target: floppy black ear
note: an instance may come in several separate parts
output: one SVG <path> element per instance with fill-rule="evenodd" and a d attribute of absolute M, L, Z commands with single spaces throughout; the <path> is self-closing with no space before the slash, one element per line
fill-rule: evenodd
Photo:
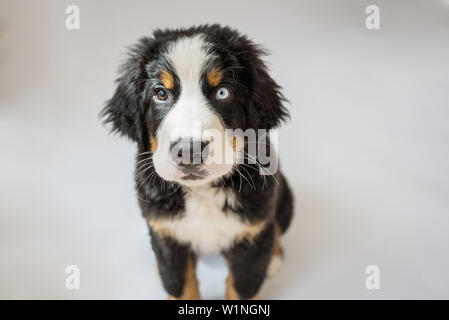
<path fill-rule="evenodd" d="M 150 49 L 151 40 L 146 38 L 140 40 L 138 44 L 131 48 L 128 60 L 120 67 L 120 77 L 116 80 L 117 87 L 112 98 L 106 102 L 105 106 L 101 112 L 100 116 L 106 124 L 110 123 L 112 127 L 111 132 L 118 132 L 122 135 L 126 136 L 136 142 L 141 142 L 145 137 L 144 107 L 143 98 L 143 84 L 145 81 L 145 61 L 149 59 L 144 53 Z"/>
<path fill-rule="evenodd" d="M 260 115 L 260 119 L 259 128 L 263 128 L 268 130 L 279 126 L 282 121 L 289 117 L 289 113 L 284 104 L 287 101 L 281 92 L 281 88 L 269 75 L 266 67 L 262 61 L 256 62 L 254 70 L 254 86 L 251 95 L 251 100 L 252 108 L 256 110 Z"/>
<path fill-rule="evenodd" d="M 118 80 L 119 83 L 113 96 L 106 104 L 100 115 L 104 119 L 104 123 L 110 123 L 112 126 L 111 132 L 118 132 L 123 135 L 124 135 L 137 142 L 141 141 L 142 137 L 143 121 L 143 117 L 139 99 L 136 95 L 137 93 L 125 83 L 122 83 L 123 80 Z"/>
<path fill-rule="evenodd" d="M 250 121 L 255 127 L 268 130 L 279 126 L 281 122 L 289 117 L 289 113 L 284 104 L 287 102 L 281 91 L 281 87 L 272 79 L 268 72 L 268 68 L 261 58 L 267 54 L 266 52 L 250 42 L 244 52 L 243 63 L 248 74 L 250 86 L 249 93 L 250 97 L 249 112 Z"/>

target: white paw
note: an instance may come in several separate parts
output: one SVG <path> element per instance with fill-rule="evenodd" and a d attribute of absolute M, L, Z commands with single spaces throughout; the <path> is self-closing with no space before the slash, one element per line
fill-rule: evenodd
<path fill-rule="evenodd" d="M 283 263 L 283 257 L 280 255 L 273 255 L 270 262 L 267 272 L 267 276 L 270 278 L 274 276 L 279 272 L 281 267 Z"/>

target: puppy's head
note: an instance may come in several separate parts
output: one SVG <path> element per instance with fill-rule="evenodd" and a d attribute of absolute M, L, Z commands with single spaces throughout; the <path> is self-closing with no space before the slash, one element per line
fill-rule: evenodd
<path fill-rule="evenodd" d="M 233 30 L 215 25 L 178 30 L 160 30 L 155 32 L 151 38 L 143 38 L 130 51 L 129 57 L 122 67 L 115 94 L 107 103 L 102 112 L 106 122 L 112 123 L 113 129 L 137 142 L 140 151 L 151 155 L 155 171 L 162 179 L 186 185 L 197 185 L 211 182 L 231 173 L 236 163 L 240 158 L 246 141 L 237 133 L 252 129 L 270 129 L 278 125 L 287 114 L 279 87 L 268 74 L 266 67 L 260 57 L 264 52 L 245 37 Z"/>

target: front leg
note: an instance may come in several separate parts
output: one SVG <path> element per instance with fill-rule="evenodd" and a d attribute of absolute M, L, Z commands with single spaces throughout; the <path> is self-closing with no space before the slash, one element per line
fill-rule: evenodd
<path fill-rule="evenodd" d="M 150 224 L 150 230 L 152 247 L 156 257 L 159 271 L 164 287 L 168 294 L 168 299 L 193 300 L 200 299 L 198 281 L 196 275 L 196 257 L 189 247 L 179 243 L 169 236 L 155 230 Z"/>
<path fill-rule="evenodd" d="M 266 277 L 267 270 L 272 254 L 275 234 L 273 225 L 269 224 L 263 231 L 253 238 L 249 239 L 244 239 L 232 247 L 225 255 L 228 262 L 229 270 L 229 275 L 226 281 L 226 299 L 232 300 L 245 299 L 259 299 L 258 295 L 261 287 Z"/>

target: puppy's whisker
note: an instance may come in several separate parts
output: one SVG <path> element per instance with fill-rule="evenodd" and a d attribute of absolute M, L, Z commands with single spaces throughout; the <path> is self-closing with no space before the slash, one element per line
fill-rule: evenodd
<path fill-rule="evenodd" d="M 249 180 L 242 174 L 238 168 L 236 168 L 239 173 L 243 179 L 244 178 L 246 180 L 253 190 L 255 190 Z"/>
<path fill-rule="evenodd" d="M 153 167 L 154 166 L 150 163 L 151 164 L 145 164 L 138 168 L 135 173 L 136 175 L 136 179 L 138 178 L 140 174 L 144 172 Z"/>
<path fill-rule="evenodd" d="M 155 174 L 151 179 L 149 183 L 150 185 L 151 183 L 154 188 L 155 182 L 159 179 L 160 179 L 156 171 Z"/>
<path fill-rule="evenodd" d="M 137 156 L 139 156 L 147 154 L 151 154 L 153 152 L 149 151 L 145 151 L 147 152 L 138 153 Z"/>
<path fill-rule="evenodd" d="M 268 182 L 265 174 L 260 174 L 261 171 L 259 167 L 257 167 L 257 169 L 251 166 L 247 165 L 245 165 L 258 172 L 258 176 L 262 178 L 260 179 L 263 179 L 263 184 L 262 189 L 264 189 L 268 186 Z"/>
<path fill-rule="evenodd" d="M 256 187 L 253 179 L 250 173 L 242 166 L 241 168 L 244 170 L 245 170 L 246 173 L 248 173 L 248 175 L 252 182 L 253 188 L 253 190 L 256 190 Z"/>
<path fill-rule="evenodd" d="M 152 160 L 151 157 L 146 157 L 148 158 L 145 158 L 137 162 L 137 164 L 141 163 L 142 162 Z"/>
<path fill-rule="evenodd" d="M 144 163 L 140 165 L 140 167 L 139 165 L 135 171 L 135 174 L 138 174 L 140 171 L 152 166 L 152 163 Z"/>
<path fill-rule="evenodd" d="M 139 190 L 151 176 L 151 173 L 149 176 L 144 179 L 142 183 L 141 182 L 139 186 L 138 186 L 136 191 L 140 191 Z"/>
<path fill-rule="evenodd" d="M 248 164 L 243 163 L 239 165 L 247 167 L 257 172 L 260 173 L 260 170 L 258 166 L 257 165 L 257 169 L 252 166 Z M 264 180 L 263 189 L 267 185 L 267 181 L 265 175 L 261 175 L 259 174 L 259 176 L 262 176 Z"/>
<path fill-rule="evenodd" d="M 265 172 L 264 176 L 268 175 L 273 177 L 273 178 L 279 186 L 280 183 L 279 182 L 274 175 L 275 174 L 272 174 L 264 167 L 258 162 L 256 158 L 255 158 L 249 154 L 247 152 L 243 151 L 245 155 L 251 159 L 251 160 L 255 162 L 255 163 L 260 169 L 264 174 Z"/>
<path fill-rule="evenodd" d="M 143 173 L 139 178 L 136 179 L 137 183 L 138 182 L 142 179 L 143 179 L 144 175 Z M 153 175 L 155 171 L 154 170 L 148 173 L 149 176 Z"/>

